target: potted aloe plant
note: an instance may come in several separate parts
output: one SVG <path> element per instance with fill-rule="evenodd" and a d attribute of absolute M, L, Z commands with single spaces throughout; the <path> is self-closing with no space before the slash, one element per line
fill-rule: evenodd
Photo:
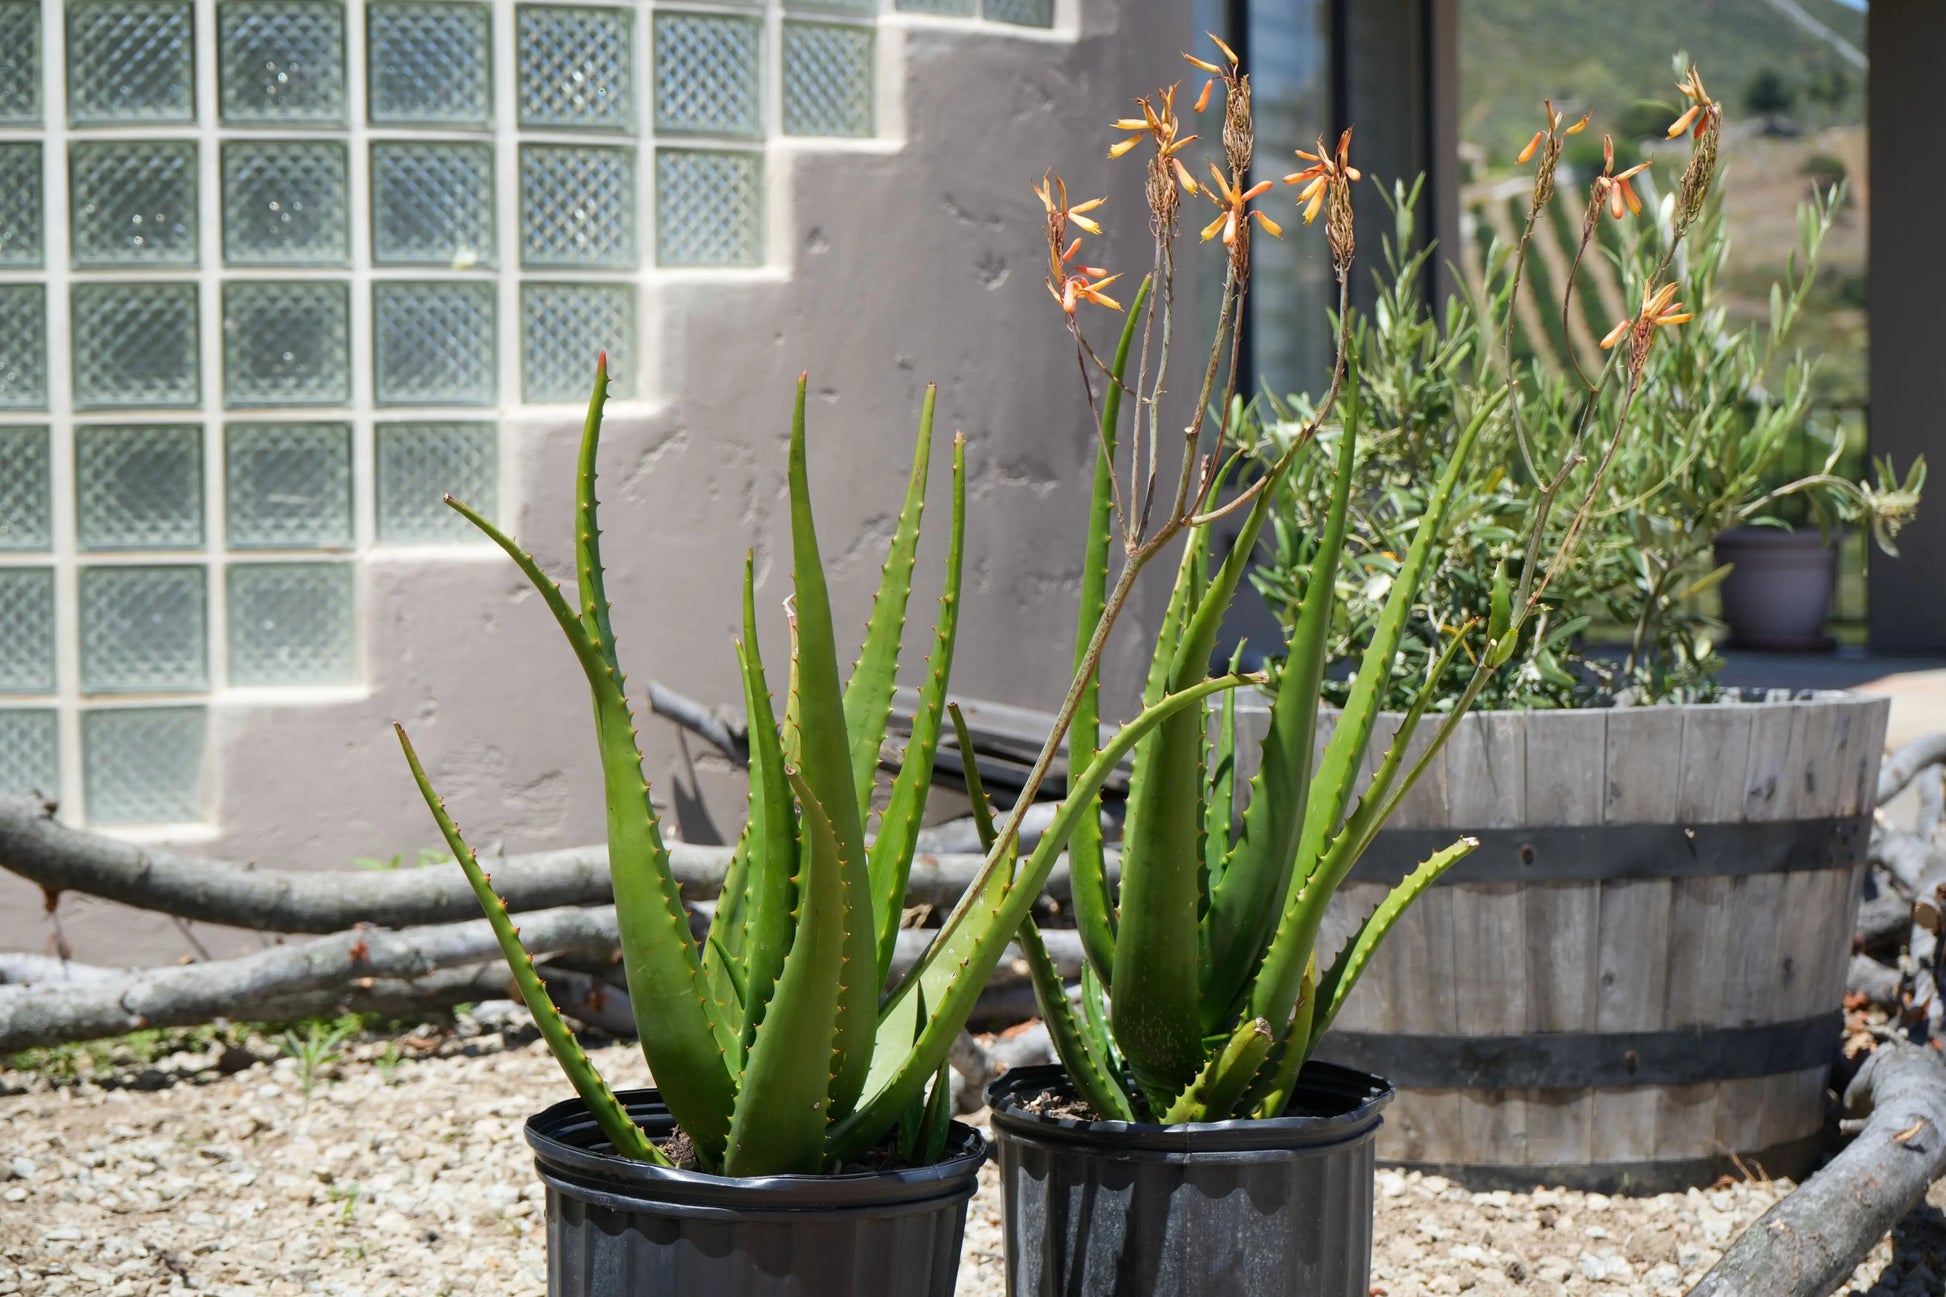
<path fill-rule="evenodd" d="M 604 783 L 616 917 L 631 1006 L 656 1089 L 616 1095 L 597 1072 L 550 1000 L 499 897 L 431 786 L 402 728 L 399 735 L 415 780 L 495 929 L 520 991 L 576 1094 L 530 1119 L 526 1133 L 548 1192 L 550 1292 L 607 1297 L 672 1292 L 767 1294 L 951 1294 L 966 1210 L 986 1148 L 980 1134 L 950 1120 L 947 1054 L 996 963 L 1051 872 L 1072 815 L 1061 818 L 1026 861 L 1017 857 L 1019 818 L 1010 818 L 971 887 L 914 968 L 895 979 L 891 960 L 941 726 L 959 609 L 965 482 L 965 446 L 953 443 L 952 521 L 940 613 L 910 741 L 872 839 L 865 837 L 898 669 L 932 446 L 934 392 L 926 395 L 910 479 L 856 666 L 844 684 L 811 507 L 805 445 L 805 380 L 798 382 L 787 467 L 793 572 L 788 696 L 779 719 L 758 649 L 752 570 L 746 563 L 743 637 L 737 647 L 750 725 L 750 809 L 705 940 L 693 938 L 646 783 L 605 592 L 595 482 L 607 375 L 598 363 L 577 469 L 574 560 L 577 589 L 571 601 L 515 541 L 463 502 L 448 501 L 515 561 L 553 614 L 589 684 Z M 1073 779 L 1077 791 L 1096 790 L 1140 738 L 1173 714 L 1201 715 L 1211 696 L 1261 676 L 1200 680 L 1147 709 Z M 1129 594 L 1126 583 L 1099 605 L 1102 641 Z M 1099 643 L 1084 653 L 1069 712 L 1100 655 Z M 1058 751 L 1062 732 L 1050 736 L 1032 780 L 1038 786 Z M 1100 298 L 1097 286 L 1077 276 L 1073 292 Z"/>

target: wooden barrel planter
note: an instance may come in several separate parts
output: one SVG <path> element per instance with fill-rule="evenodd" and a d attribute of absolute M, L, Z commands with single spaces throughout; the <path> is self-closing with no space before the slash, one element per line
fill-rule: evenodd
<path fill-rule="evenodd" d="M 1324 947 L 1332 950 L 1400 877 L 1463 832 L 1482 844 L 1414 905 L 1391 934 L 1325 1040 L 1320 1056 L 1388 1077 L 1400 1092 L 1379 1136 L 1379 1159 L 1452 1177 L 1479 1188 L 1556 1185 L 1609 1192 L 1656 1192 L 1705 1183 L 1737 1167 L 1795 1176 L 1813 1164 L 1822 1127 L 1889 701 L 1826 693 L 1754 702 L 1607 710 L 1486 713 L 1468 716 L 1341 891 Z"/>

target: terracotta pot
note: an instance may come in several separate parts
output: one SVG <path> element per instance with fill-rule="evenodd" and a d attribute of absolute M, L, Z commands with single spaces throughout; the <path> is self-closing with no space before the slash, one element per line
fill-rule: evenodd
<path fill-rule="evenodd" d="M 1714 553 L 1718 564 L 1733 564 L 1733 570 L 1719 586 L 1723 617 L 1729 627 L 1731 647 L 1775 651 L 1823 651 L 1834 643 L 1825 631 L 1836 580 L 1836 542 L 1816 529 L 1736 528 L 1717 536 Z"/>

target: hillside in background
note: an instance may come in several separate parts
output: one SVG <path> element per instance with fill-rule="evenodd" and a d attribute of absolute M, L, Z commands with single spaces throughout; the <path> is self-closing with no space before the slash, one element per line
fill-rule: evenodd
<path fill-rule="evenodd" d="M 1638 106 L 1645 99 L 1672 105 L 1676 98 L 1670 59 L 1680 48 L 1701 66 L 1710 92 L 1738 116 L 1754 116 L 1748 105 L 1754 89 L 1761 101 L 1785 103 L 1774 112 L 1780 122 L 1810 128 L 1861 123 L 1864 109 L 1863 76 L 1830 44 L 1789 19 L 1771 0 L 1630 0 L 1612 5 L 1575 0 L 1461 0 L 1462 139 L 1494 159 L 1511 159 L 1540 123 L 1544 95 L 1579 112 L 1592 110 L 1620 139 L 1633 133 L 1624 126 L 1651 125 L 1656 115 Z M 1865 14 L 1833 0 L 1794 0 L 1794 4 L 1858 50 L 1865 45 Z"/>

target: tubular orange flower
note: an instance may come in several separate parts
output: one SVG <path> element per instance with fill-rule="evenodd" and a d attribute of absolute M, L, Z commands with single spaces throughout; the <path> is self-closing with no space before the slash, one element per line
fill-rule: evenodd
<path fill-rule="evenodd" d="M 1578 134 L 1586 128 L 1590 120 L 1590 114 L 1585 114 L 1577 121 L 1570 125 L 1565 125 L 1565 113 L 1555 110 L 1550 99 L 1543 99 L 1546 125 L 1534 134 L 1526 146 L 1515 158 L 1516 165 L 1524 165 L 1531 159 L 1544 142 L 1552 141 L 1557 143 L 1564 137 Z"/>
<path fill-rule="evenodd" d="M 1142 116 L 1119 119 L 1112 124 L 1115 130 L 1136 132 L 1110 147 L 1108 156 L 1111 160 L 1123 157 L 1146 138 L 1155 143 L 1159 157 L 1169 162 L 1183 187 L 1191 193 L 1197 192 L 1197 186 L 1187 169 L 1176 155 L 1199 136 L 1180 134 L 1180 123 L 1173 106 L 1174 94 L 1179 86 L 1173 84 L 1157 92 L 1157 96 L 1140 98 L 1136 101 Z"/>
<path fill-rule="evenodd" d="M 1045 210 L 1051 269 L 1045 285 L 1067 315 L 1072 316 L 1079 302 L 1085 301 L 1119 310 L 1120 304 L 1099 290 L 1121 276 L 1109 274 L 1101 267 L 1072 265 L 1081 252 L 1082 238 L 1068 239 L 1069 224 L 1090 234 L 1100 234 L 1100 225 L 1086 214 L 1103 206 L 1105 199 L 1097 198 L 1070 206 L 1065 181 L 1048 173 L 1032 188 Z"/>
<path fill-rule="evenodd" d="M 1304 184 L 1296 199 L 1304 205 L 1304 220 L 1307 225 L 1311 224 L 1325 204 L 1330 186 L 1334 184 L 1347 184 L 1362 178 L 1362 172 L 1348 163 L 1348 148 L 1353 129 L 1347 128 L 1342 134 L 1334 153 L 1327 153 L 1321 137 L 1317 140 L 1315 153 L 1296 149 L 1296 156 L 1313 164 L 1281 178 L 1285 184 Z"/>
<path fill-rule="evenodd" d="M 1695 136 L 1700 139 L 1703 135 L 1710 119 L 1721 115 L 1720 106 L 1707 94 L 1696 66 L 1692 64 L 1683 80 L 1677 83 L 1678 90 L 1691 101 L 1691 105 L 1668 129 L 1667 138 L 1674 139 L 1693 126 Z"/>
<path fill-rule="evenodd" d="M 1657 328 L 1672 327 L 1694 319 L 1693 312 L 1685 310 L 1682 303 L 1675 300 L 1678 287 L 1673 281 L 1658 287 L 1651 284 L 1645 286 L 1641 310 L 1637 316 L 1621 320 L 1600 342 L 1602 349 L 1611 349 L 1626 338 L 1631 339 L 1631 363 L 1637 366 L 1646 354 Z"/>
<path fill-rule="evenodd" d="M 1213 182 L 1204 187 L 1204 193 L 1223 210 L 1199 233 L 1202 241 L 1207 242 L 1221 233 L 1223 244 L 1234 247 L 1239 225 L 1254 217 L 1270 235 L 1281 238 L 1282 228 L 1263 211 L 1248 208 L 1248 203 L 1273 188 L 1273 182 L 1267 180 L 1243 190 L 1234 189 L 1212 161 L 1209 167 Z"/>
<path fill-rule="evenodd" d="M 1633 177 L 1647 169 L 1651 163 L 1644 161 L 1618 174 L 1613 173 L 1614 153 L 1612 138 L 1605 135 L 1603 144 L 1605 161 L 1603 172 L 1594 180 L 1593 191 L 1594 201 L 1597 206 L 1605 206 L 1612 217 L 1619 220 L 1627 213 L 1640 215 L 1643 205 L 1631 182 Z"/>

